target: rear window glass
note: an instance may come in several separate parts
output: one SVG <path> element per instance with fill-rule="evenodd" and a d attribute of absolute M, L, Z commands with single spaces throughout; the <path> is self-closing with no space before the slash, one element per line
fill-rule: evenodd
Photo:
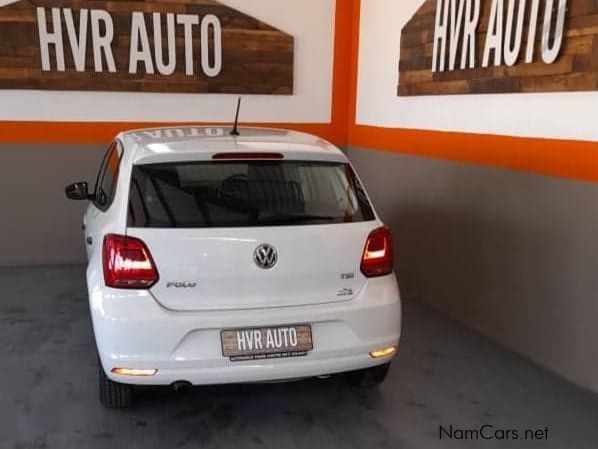
<path fill-rule="evenodd" d="M 304 161 L 221 161 L 217 162 L 196 162 L 138 165 L 133 167 L 129 198 L 128 227 L 173 228 L 235 227 L 322 224 L 368 221 L 374 220 L 374 214 L 362 188 L 348 164 Z"/>

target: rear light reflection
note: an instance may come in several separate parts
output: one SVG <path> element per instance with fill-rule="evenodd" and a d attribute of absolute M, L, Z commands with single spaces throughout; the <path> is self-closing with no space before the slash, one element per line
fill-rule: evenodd
<path fill-rule="evenodd" d="M 114 368 L 110 371 L 114 374 L 126 376 L 146 377 L 153 376 L 157 373 L 157 369 L 141 369 L 119 368 Z"/>
<path fill-rule="evenodd" d="M 159 277 L 155 264 L 149 251 L 145 244 L 139 239 L 131 237 L 112 234 L 108 234 L 104 239 L 103 252 L 103 267 L 105 282 L 108 287 L 124 289 L 149 289 L 158 281 Z"/>
<path fill-rule="evenodd" d="M 374 277 L 388 275 L 393 271 L 393 255 L 392 238 L 390 230 L 384 226 L 371 232 L 367 239 L 362 257 L 361 266 L 362 273 L 367 277 Z"/>
<path fill-rule="evenodd" d="M 369 353 L 370 357 L 374 358 L 378 358 L 387 357 L 392 355 L 396 353 L 397 349 L 394 345 L 391 347 L 383 348 Z"/>

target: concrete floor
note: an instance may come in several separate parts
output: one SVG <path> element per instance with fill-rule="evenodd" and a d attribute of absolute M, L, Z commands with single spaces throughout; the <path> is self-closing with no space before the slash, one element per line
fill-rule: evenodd
<path fill-rule="evenodd" d="M 338 378 L 279 384 L 196 388 L 187 395 L 179 396 L 169 389 L 148 389 L 139 396 L 133 410 L 113 411 L 102 408 L 97 399 L 96 363 L 87 307 L 82 268 L 78 267 L 0 269 L 1 300 L 0 305 L 0 448 L 32 448 L 209 448 L 430 448 L 598 448 L 598 397 L 576 387 L 419 304 L 405 303 L 404 334 L 400 355 L 394 364 L 388 380 L 381 388 L 371 391 L 355 389 Z M 548 440 L 536 441 L 439 439 L 439 426 L 457 429 L 476 429 L 485 424 L 501 429 L 549 429 Z"/>

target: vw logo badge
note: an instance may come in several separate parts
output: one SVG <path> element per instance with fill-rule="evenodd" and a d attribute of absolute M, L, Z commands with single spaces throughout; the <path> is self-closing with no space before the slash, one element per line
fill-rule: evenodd
<path fill-rule="evenodd" d="M 278 259 L 277 251 L 272 245 L 266 244 L 262 244 L 255 249 L 253 258 L 257 266 L 262 269 L 269 269 L 273 268 L 276 264 Z"/>

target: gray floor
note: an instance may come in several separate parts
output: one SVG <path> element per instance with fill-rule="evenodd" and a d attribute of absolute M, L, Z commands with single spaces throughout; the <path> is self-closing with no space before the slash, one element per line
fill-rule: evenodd
<path fill-rule="evenodd" d="M 144 448 L 290 448 L 294 447 L 383 448 L 598 448 L 598 397 L 583 391 L 419 304 L 405 303 L 405 331 L 399 358 L 394 364 L 388 381 L 379 390 L 367 391 L 351 388 L 341 379 L 278 384 L 197 388 L 187 395 L 178 396 L 170 390 L 152 389 L 143 392 L 133 409 L 126 411 L 103 410 L 97 399 L 96 365 L 81 267 L 0 269 L 1 300 L 0 305 L 0 448 Z M 548 429 L 548 440 L 463 440 L 439 438 L 440 425 L 448 429 L 477 429 L 484 424 L 507 430 Z"/>

